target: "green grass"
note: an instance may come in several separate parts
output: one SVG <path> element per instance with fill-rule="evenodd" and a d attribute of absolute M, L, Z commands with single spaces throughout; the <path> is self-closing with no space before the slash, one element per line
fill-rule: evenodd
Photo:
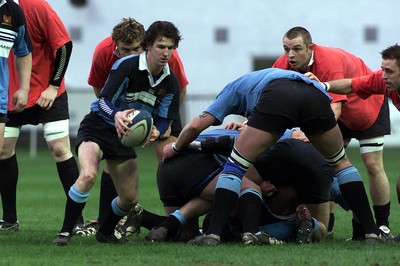
<path fill-rule="evenodd" d="M 0 233 L 0 265 L 165 265 L 275 265 L 400 265 L 400 244 L 386 244 L 368 245 L 356 242 L 345 242 L 345 239 L 351 236 L 351 214 L 336 207 L 335 240 L 323 243 L 300 246 L 292 244 L 280 246 L 258 246 L 246 247 L 240 244 L 226 244 L 215 247 L 197 247 L 184 244 L 148 243 L 142 239 L 148 230 L 144 229 L 139 237 L 133 236 L 135 244 L 131 246 L 118 246 L 98 244 L 93 237 L 85 238 L 73 238 L 70 245 L 66 247 L 53 246 L 52 241 L 60 228 L 63 217 L 65 198 L 57 176 L 55 166 L 48 151 L 41 149 L 35 159 L 30 158 L 26 149 L 19 149 L 18 154 L 20 169 L 20 176 L 18 190 L 18 216 L 20 223 L 20 231 L 16 233 Z M 156 167 L 154 152 L 151 148 L 139 152 L 140 194 L 140 202 L 146 209 L 162 215 L 163 210 L 158 194 L 155 177 Z M 400 234 L 399 208 L 395 191 L 395 185 L 400 169 L 398 163 L 399 149 L 385 148 L 385 168 L 390 181 L 392 191 L 391 200 L 392 204 L 390 222 L 394 234 Z M 95 219 L 97 215 L 100 182 L 97 182 L 91 193 L 84 214 L 85 219 Z M 368 188 L 367 176 L 358 154 L 358 150 L 349 150 L 348 154 L 353 163 L 360 171 Z"/>

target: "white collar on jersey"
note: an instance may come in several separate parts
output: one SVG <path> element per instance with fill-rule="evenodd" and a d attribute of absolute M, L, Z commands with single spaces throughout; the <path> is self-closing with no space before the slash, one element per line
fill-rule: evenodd
<path fill-rule="evenodd" d="M 144 52 L 140 54 L 139 61 L 139 70 L 147 70 L 148 74 L 149 80 L 151 87 L 154 87 L 158 85 L 164 78 L 170 74 L 170 71 L 168 63 L 163 67 L 163 74 L 154 82 L 153 76 L 148 68 L 146 56 L 146 52 Z"/>

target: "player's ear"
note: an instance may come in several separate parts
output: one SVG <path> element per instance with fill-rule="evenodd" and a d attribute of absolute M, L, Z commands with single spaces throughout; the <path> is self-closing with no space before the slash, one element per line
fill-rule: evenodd
<path fill-rule="evenodd" d="M 314 50 L 314 44 L 312 43 L 308 45 L 308 48 L 310 52 L 313 52 Z"/>

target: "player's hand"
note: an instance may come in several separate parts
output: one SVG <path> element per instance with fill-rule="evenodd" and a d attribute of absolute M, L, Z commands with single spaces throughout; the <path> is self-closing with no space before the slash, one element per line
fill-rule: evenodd
<path fill-rule="evenodd" d="M 233 130 L 237 130 L 239 131 L 243 129 L 244 127 L 244 123 L 238 122 L 230 122 L 226 124 L 225 129 Z"/>
<path fill-rule="evenodd" d="M 312 80 L 318 81 L 316 82 L 320 82 L 320 81 L 316 75 L 315 75 L 311 72 L 307 72 L 303 75 Z"/>
<path fill-rule="evenodd" d="M 268 181 L 264 181 L 260 184 L 260 188 L 263 196 L 265 197 L 269 197 L 273 195 L 277 190 L 275 186 L 271 183 Z"/>
<path fill-rule="evenodd" d="M 143 148 L 149 145 L 156 140 L 160 138 L 160 133 L 158 129 L 153 125 L 152 131 L 149 137 L 146 142 L 142 145 L 142 149 Z"/>
<path fill-rule="evenodd" d="M 304 142 L 310 142 L 309 140 L 302 130 L 293 130 L 290 137 L 291 138 L 300 140 Z"/>
<path fill-rule="evenodd" d="M 14 113 L 23 111 L 25 109 L 28 99 L 28 91 L 23 89 L 19 89 L 14 93 L 12 101 L 14 105 L 14 107 L 10 112 Z"/>
<path fill-rule="evenodd" d="M 114 117 L 115 127 L 119 138 L 120 138 L 128 132 L 130 128 L 126 125 L 130 123 L 131 123 L 131 118 L 130 120 L 127 116 L 131 113 L 134 112 L 135 109 L 128 109 L 126 110 L 117 112 Z"/>
<path fill-rule="evenodd" d="M 58 90 L 59 87 L 53 86 L 54 85 L 49 85 L 49 87 L 41 93 L 40 97 L 39 98 L 36 103 L 42 108 L 46 110 L 46 111 L 50 109 L 52 106 L 57 96 Z"/>

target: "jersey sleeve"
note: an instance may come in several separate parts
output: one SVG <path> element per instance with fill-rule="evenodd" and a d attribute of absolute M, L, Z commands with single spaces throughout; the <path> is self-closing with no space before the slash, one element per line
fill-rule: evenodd
<path fill-rule="evenodd" d="M 365 99 L 372 95 L 373 94 L 385 94 L 386 88 L 386 86 L 382 78 L 382 71 L 380 70 L 372 73 L 372 74 L 352 79 L 352 88 L 353 90 L 360 98 Z"/>
<path fill-rule="evenodd" d="M 28 55 L 32 50 L 33 49 L 32 44 L 27 28 L 26 23 L 26 19 L 21 8 L 17 5 L 14 6 L 18 7 L 15 10 L 15 16 L 17 27 L 17 36 L 14 43 L 13 48 L 13 53 L 18 57 L 22 57 Z"/>
<path fill-rule="evenodd" d="M 181 60 L 177 51 L 178 50 L 174 50 L 168 64 L 170 68 L 176 77 L 178 81 L 179 90 L 180 89 L 185 88 L 188 84 L 189 83 L 185 73 L 183 64 Z"/>
<path fill-rule="evenodd" d="M 107 66 L 107 59 L 105 55 L 99 47 L 96 47 L 96 48 L 93 55 L 92 63 L 88 78 L 88 84 L 91 86 L 98 88 L 102 88 L 104 85 L 106 81 L 109 74 L 110 70 Z"/>
<path fill-rule="evenodd" d="M 60 18 L 52 8 L 45 0 L 40 2 L 43 6 L 43 8 L 37 8 L 36 12 L 38 17 L 37 18 L 38 22 L 41 26 L 46 39 L 53 50 L 56 50 L 71 40 L 70 36 L 68 32 Z"/>
<path fill-rule="evenodd" d="M 222 90 L 221 92 L 214 101 L 205 111 L 213 116 L 217 119 L 217 123 L 214 125 L 220 125 L 222 124 L 225 117 L 231 114 L 246 115 L 244 114 L 245 110 L 240 110 L 241 103 L 239 102 L 242 97 L 238 96 L 235 96 L 228 91 L 226 90 Z"/>

